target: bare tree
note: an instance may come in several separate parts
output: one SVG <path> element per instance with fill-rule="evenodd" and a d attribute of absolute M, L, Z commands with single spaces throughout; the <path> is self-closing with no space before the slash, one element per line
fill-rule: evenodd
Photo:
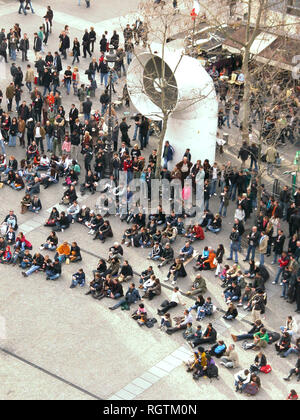
<path fill-rule="evenodd" d="M 178 98 L 178 90 L 176 80 L 176 76 L 177 72 L 181 71 L 181 63 L 184 56 L 184 51 L 179 53 L 174 51 L 174 56 L 176 56 L 176 65 L 171 69 L 165 59 L 167 54 L 170 54 L 169 43 L 170 38 L 175 32 L 179 32 L 194 25 L 190 15 L 186 13 L 187 9 L 182 12 L 175 11 L 172 5 L 168 4 L 156 5 L 153 3 L 146 1 L 140 3 L 139 8 L 144 28 L 147 27 L 147 39 L 144 38 L 144 50 L 141 52 L 147 52 L 149 57 L 145 63 L 139 49 L 135 49 L 134 54 L 139 66 L 143 69 L 143 78 L 134 84 L 131 83 L 131 94 L 138 94 L 142 93 L 149 97 L 156 107 L 157 111 L 151 114 L 154 119 L 161 119 L 161 130 L 158 143 L 157 152 L 157 161 L 155 175 L 156 179 L 160 177 L 163 148 L 164 141 L 168 126 L 169 118 L 179 105 L 181 111 L 189 109 L 193 113 L 193 106 L 211 94 L 214 90 L 213 86 L 207 87 L 200 89 L 197 87 L 190 89 L 188 96 Z"/>

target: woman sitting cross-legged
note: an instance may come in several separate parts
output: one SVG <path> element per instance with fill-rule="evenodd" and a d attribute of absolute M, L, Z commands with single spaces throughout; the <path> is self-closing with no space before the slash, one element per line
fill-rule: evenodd
<path fill-rule="evenodd" d="M 44 225 L 45 226 L 49 227 L 53 227 L 56 226 L 56 223 L 59 217 L 59 213 L 56 207 L 53 207 L 50 214 L 48 219 L 46 221 Z"/>
<path fill-rule="evenodd" d="M 34 195 L 31 200 L 31 204 L 28 208 L 28 210 L 34 213 L 38 214 L 41 209 L 42 209 L 42 205 L 41 201 L 37 195 Z"/>
<path fill-rule="evenodd" d="M 70 222 L 68 216 L 66 215 L 64 211 L 62 211 L 57 219 L 55 224 L 56 226 L 54 229 L 55 231 L 59 231 L 64 232 L 65 229 L 69 228 L 70 224 Z"/>
<path fill-rule="evenodd" d="M 173 278 L 172 283 L 174 285 L 178 284 L 177 283 L 177 278 L 180 277 L 186 277 L 187 274 L 183 263 L 180 258 L 176 258 L 174 263 L 172 264 L 170 268 L 166 279 L 165 280 L 165 281 L 169 281 L 171 277 Z"/>
<path fill-rule="evenodd" d="M 220 232 L 222 225 L 222 219 L 220 215 L 218 214 L 216 214 L 213 220 L 209 226 L 206 228 L 210 231 L 214 233 L 216 233 Z"/>
<path fill-rule="evenodd" d="M 225 320 L 233 320 L 237 317 L 238 313 L 238 312 L 234 304 L 233 303 L 229 303 L 227 312 L 225 314 L 223 317 Z"/>
<path fill-rule="evenodd" d="M 77 243 L 78 242 L 72 242 L 71 245 L 70 262 L 74 263 L 82 260 L 81 251 L 80 253 L 80 248 Z"/>
<path fill-rule="evenodd" d="M 45 249 L 48 249 L 52 251 L 56 250 L 58 243 L 58 238 L 55 231 L 54 232 L 53 230 L 47 238 L 45 243 L 43 244 L 41 244 L 40 248 L 41 250 Z"/>

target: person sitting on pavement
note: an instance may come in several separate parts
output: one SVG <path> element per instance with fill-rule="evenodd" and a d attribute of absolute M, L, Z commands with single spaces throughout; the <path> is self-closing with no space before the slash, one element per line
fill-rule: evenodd
<path fill-rule="evenodd" d="M 25 272 L 21 272 L 24 277 L 28 277 L 30 275 L 34 272 L 41 269 L 42 266 L 44 262 L 44 257 L 38 252 L 34 254 L 31 267 Z"/>
<path fill-rule="evenodd" d="M 202 227 L 197 223 L 193 226 L 191 226 L 187 233 L 184 235 L 192 242 L 194 242 L 196 240 L 204 240 L 205 238 L 205 236 Z"/>
<path fill-rule="evenodd" d="M 166 282 L 170 280 L 171 277 L 172 279 L 172 285 L 176 285 L 178 277 L 186 277 L 187 274 L 183 263 L 180 258 L 176 258 L 174 263 L 171 266 L 167 275 L 167 278 L 165 279 L 165 283 Z"/>
<path fill-rule="evenodd" d="M 292 376 L 295 375 L 297 378 L 297 382 L 299 382 L 300 380 L 300 353 L 296 362 L 295 368 L 294 368 L 289 371 L 289 375 L 287 377 L 283 378 L 285 381 L 289 381 Z"/>
<path fill-rule="evenodd" d="M 231 334 L 231 336 L 234 342 L 250 339 L 252 339 L 254 338 L 254 334 L 260 331 L 260 330 L 263 326 L 262 321 L 258 319 L 255 322 L 251 329 L 246 333 L 238 335 Z"/>
<path fill-rule="evenodd" d="M 130 283 L 129 287 L 126 293 L 125 298 L 120 301 L 115 305 L 113 307 L 109 307 L 110 310 L 114 310 L 123 305 L 123 307 L 128 308 L 126 307 L 130 308 L 131 305 L 135 303 L 142 298 L 140 296 L 138 289 L 137 290 L 134 283 Z"/>
<path fill-rule="evenodd" d="M 212 323 L 208 323 L 207 327 L 201 338 L 197 338 L 192 341 L 189 343 L 192 348 L 193 348 L 199 345 L 209 344 L 213 344 L 216 342 L 217 338 L 217 332 L 213 327 Z"/>
<path fill-rule="evenodd" d="M 128 261 L 129 260 L 124 260 L 124 261 L 119 274 L 119 281 L 122 282 L 126 282 L 132 280 L 133 276 L 133 270 L 131 266 Z"/>
<path fill-rule="evenodd" d="M 235 349 L 235 345 L 234 344 L 230 344 L 226 350 L 221 358 L 221 360 L 220 364 L 229 369 L 233 369 L 238 367 L 239 363 L 239 360 L 238 355 Z"/>
<path fill-rule="evenodd" d="M 188 323 L 192 323 L 193 319 L 193 318 L 190 312 L 186 309 L 185 308 L 184 315 L 185 316 L 179 317 L 179 318 L 176 323 L 176 326 L 173 328 L 168 328 L 166 331 L 167 334 L 170 335 L 183 329 L 186 329 Z"/>
<path fill-rule="evenodd" d="M 72 275 L 72 284 L 71 282 L 70 288 L 75 288 L 79 283 L 80 287 L 84 287 L 85 283 L 85 274 L 82 268 L 80 268 L 77 272 Z"/>
<path fill-rule="evenodd" d="M 178 304 L 182 304 L 180 305 L 184 306 L 187 304 L 182 300 L 182 295 L 177 286 L 173 288 L 172 295 L 171 294 L 170 300 L 165 300 L 160 306 L 162 307 L 158 309 L 157 312 L 160 315 L 162 315 L 169 311 L 171 308 L 175 308 Z"/>
<path fill-rule="evenodd" d="M 186 292 L 188 296 L 189 295 L 193 295 L 200 294 L 202 295 L 206 293 L 207 292 L 207 288 L 205 279 L 200 275 L 202 274 L 198 274 L 193 282 L 191 289 Z"/>
<path fill-rule="evenodd" d="M 228 306 L 228 307 L 227 311 L 223 317 L 223 319 L 228 320 L 233 320 L 238 316 L 238 312 L 236 308 L 232 302 L 230 302 Z"/>
<path fill-rule="evenodd" d="M 194 250 L 195 249 L 191 246 L 190 241 L 188 241 L 184 244 L 186 245 L 180 250 L 179 258 L 183 261 L 185 261 L 193 256 Z"/>

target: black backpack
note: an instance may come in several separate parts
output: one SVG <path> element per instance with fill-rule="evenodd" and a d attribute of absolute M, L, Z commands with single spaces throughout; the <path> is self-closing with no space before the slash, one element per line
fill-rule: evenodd
<path fill-rule="evenodd" d="M 211 379 L 213 379 L 214 378 L 219 379 L 218 371 L 218 367 L 215 365 L 210 365 L 209 367 L 208 365 L 206 372 L 206 376 Z"/>

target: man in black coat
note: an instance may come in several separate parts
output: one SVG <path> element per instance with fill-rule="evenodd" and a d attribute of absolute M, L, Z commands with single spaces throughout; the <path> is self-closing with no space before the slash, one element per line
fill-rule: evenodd
<path fill-rule="evenodd" d="M 50 73 L 46 67 L 44 70 L 44 71 L 42 79 L 42 84 L 44 87 L 43 96 L 45 97 L 47 90 L 48 90 L 50 94 L 51 91 L 50 86 L 52 78 Z"/>
<path fill-rule="evenodd" d="M 35 53 L 36 59 L 37 61 L 39 58 L 39 56 L 42 49 L 42 41 L 40 37 L 39 37 L 37 33 L 34 33 L 34 40 L 33 49 Z"/>
<path fill-rule="evenodd" d="M 70 132 L 72 133 L 74 128 L 75 122 L 78 117 L 78 110 L 75 105 L 76 104 L 72 104 L 69 113 L 69 118 Z"/>
<path fill-rule="evenodd" d="M 121 119 L 123 120 L 122 121 L 120 125 L 120 130 L 122 135 L 121 140 L 123 142 L 129 147 L 131 147 L 130 143 L 130 139 L 128 135 L 128 131 L 130 127 L 131 126 L 128 126 L 126 121 L 126 117 L 125 117 Z"/>
<path fill-rule="evenodd" d="M 61 59 L 57 51 L 56 53 L 55 51 L 54 55 L 54 59 L 53 64 L 55 68 L 58 73 L 61 71 L 62 71 L 62 64 Z"/>
<path fill-rule="evenodd" d="M 60 40 L 60 46 L 59 50 L 64 59 L 67 59 L 67 49 L 71 48 L 70 47 L 70 40 L 68 36 L 65 32 L 66 31 L 62 31 L 61 35 L 59 36 Z"/>
<path fill-rule="evenodd" d="M 278 257 L 282 254 L 285 241 L 286 238 L 282 230 L 278 230 L 278 234 L 274 243 L 274 258 L 272 263 L 270 264 L 276 264 L 278 260 Z"/>
<path fill-rule="evenodd" d="M 90 119 L 90 114 L 92 106 L 92 101 L 91 101 L 89 96 L 87 96 L 86 100 L 82 105 L 83 107 L 84 119 L 89 121 Z"/>

